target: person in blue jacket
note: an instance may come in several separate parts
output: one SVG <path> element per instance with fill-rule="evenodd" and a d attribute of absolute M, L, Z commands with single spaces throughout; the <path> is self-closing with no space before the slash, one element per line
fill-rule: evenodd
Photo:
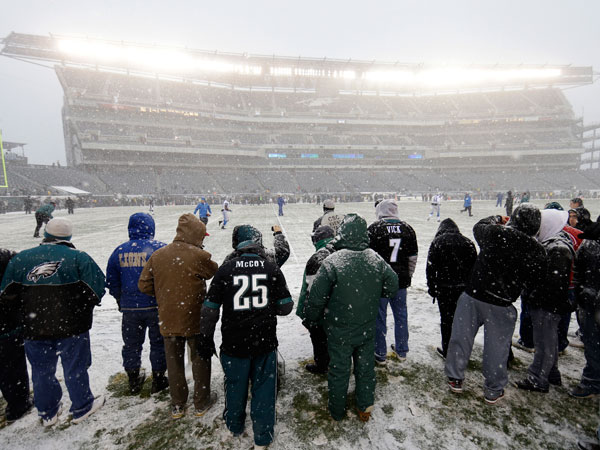
<path fill-rule="evenodd" d="M 88 369 L 92 362 L 89 331 L 92 325 L 94 307 L 99 305 L 105 291 L 105 278 L 103 272 L 88 254 L 75 248 L 71 241 L 73 224 L 65 218 L 56 218 L 49 221 L 46 227 L 42 244 L 18 253 L 9 262 L 0 289 L 0 305 L 8 314 L 16 312 L 23 327 L 25 351 L 31 366 L 35 405 L 45 427 L 53 426 L 57 423 L 62 410 L 62 388 L 56 377 L 57 362 L 60 357 L 64 373 L 64 380 L 71 402 L 72 423 L 78 424 L 103 406 L 105 399 L 102 395 L 95 398 L 90 387 Z"/>
<path fill-rule="evenodd" d="M 194 214 L 196 214 L 196 212 L 199 212 L 199 219 L 206 225 L 208 222 L 208 217 L 210 217 L 212 213 L 210 206 L 206 202 L 206 201 L 205 197 L 201 197 L 200 203 L 197 205 L 193 213 Z"/>
<path fill-rule="evenodd" d="M 472 207 L 472 199 L 469 193 L 466 193 L 464 197 L 464 201 L 463 205 L 464 209 L 460 211 L 462 212 L 460 213 L 467 211 L 469 212 L 469 217 L 472 217 L 472 211 L 471 213 Z"/>
<path fill-rule="evenodd" d="M 141 370 L 141 355 L 147 328 L 150 342 L 150 360 L 152 368 L 152 393 L 160 392 L 168 387 L 168 380 L 165 374 L 167 366 L 165 357 L 164 342 L 159 329 L 158 309 L 156 298 L 142 293 L 138 288 L 138 281 L 146 262 L 154 252 L 167 244 L 153 239 L 155 234 L 155 221 L 148 213 L 136 213 L 130 216 L 128 227 L 130 240 L 118 246 L 110 256 L 107 267 L 107 286 L 111 295 L 115 298 L 123 315 L 122 324 L 122 336 L 124 344 L 122 350 L 123 366 L 128 376 L 130 393 L 135 395 L 141 391 L 146 374 Z"/>
<path fill-rule="evenodd" d="M 278 215 L 281 216 L 283 216 L 283 207 L 285 203 L 285 201 L 281 194 L 279 194 L 278 197 L 277 202 L 279 209 Z"/>

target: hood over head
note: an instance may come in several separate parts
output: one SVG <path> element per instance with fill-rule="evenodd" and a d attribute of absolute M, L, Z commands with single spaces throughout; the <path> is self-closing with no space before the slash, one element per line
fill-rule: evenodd
<path fill-rule="evenodd" d="M 262 246 L 262 234 L 259 230 L 252 226 L 248 224 L 244 225 L 235 226 L 232 237 L 233 244 L 235 249 L 240 249 L 252 245 L 257 245 Z"/>
<path fill-rule="evenodd" d="M 313 243 L 317 249 L 318 249 L 324 246 L 334 238 L 335 234 L 334 230 L 329 226 L 324 225 L 319 227 L 312 233 L 311 238 Z"/>
<path fill-rule="evenodd" d="M 581 230 L 583 231 L 591 222 L 592 224 L 591 217 L 591 213 L 586 208 L 582 207 L 576 207 L 575 211 L 577 215 L 577 223 L 576 228 Z"/>
<path fill-rule="evenodd" d="M 387 199 L 382 201 L 377 205 L 376 210 L 376 215 L 377 219 L 390 218 L 398 218 L 398 206 L 396 200 L 392 199 Z"/>
<path fill-rule="evenodd" d="M 559 233 L 567 223 L 569 215 L 567 211 L 563 211 L 554 209 L 545 209 L 541 211 L 541 221 L 537 239 L 539 242 L 543 242 Z"/>
<path fill-rule="evenodd" d="M 452 219 L 448 218 L 445 218 L 440 224 L 436 233 L 435 237 L 437 237 L 443 234 L 450 233 L 460 233 L 459 227 L 457 225 Z"/>
<path fill-rule="evenodd" d="M 549 209 L 553 209 L 563 211 L 564 209 L 561 204 L 555 201 L 554 201 L 546 204 L 544 208 L 545 210 Z"/>
<path fill-rule="evenodd" d="M 174 241 L 182 241 L 199 247 L 201 246 L 206 235 L 206 228 L 204 223 L 197 218 L 194 214 L 187 213 L 180 216 Z"/>
<path fill-rule="evenodd" d="M 515 229 L 520 231 L 530 236 L 536 235 L 540 227 L 541 219 L 541 211 L 533 204 L 529 203 L 525 203 L 518 206 L 513 212 L 510 218 L 508 225 Z"/>
<path fill-rule="evenodd" d="M 155 234 L 155 222 L 151 215 L 145 213 L 139 212 L 131 215 L 129 219 L 128 230 L 130 239 L 153 239 Z"/>
<path fill-rule="evenodd" d="M 335 208 L 335 204 L 333 200 L 329 199 L 328 199 L 323 202 L 323 210 L 326 211 L 333 211 Z"/>
<path fill-rule="evenodd" d="M 369 240 L 367 230 L 367 223 L 363 217 L 355 213 L 351 213 L 346 215 L 340 226 L 337 236 L 333 239 L 333 244 L 336 249 L 342 249 L 357 250 L 361 251 L 369 247 Z"/>

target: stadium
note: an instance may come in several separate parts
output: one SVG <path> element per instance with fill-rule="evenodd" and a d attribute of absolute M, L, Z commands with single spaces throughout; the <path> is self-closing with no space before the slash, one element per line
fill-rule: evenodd
<path fill-rule="evenodd" d="M 10 150 L 25 144 L 5 143 L 7 174 L 1 193 L 12 196 L 31 195 L 91 194 L 104 204 L 115 196 L 159 196 L 178 203 L 185 196 L 213 195 L 261 201 L 281 192 L 293 201 L 326 194 L 353 200 L 376 193 L 414 195 L 437 191 L 458 195 L 468 189 L 481 199 L 493 196 L 496 191 L 530 191 L 536 196 L 574 192 L 594 196 L 600 188 L 596 131 L 600 125 L 583 127 L 582 117 L 577 117 L 562 90 L 593 83 L 596 76 L 591 67 L 555 66 L 500 66 L 438 67 L 400 63 L 236 54 L 89 39 L 11 33 L 2 40 L 1 55 L 53 68 L 65 93 L 62 114 L 67 167 L 30 166 L 24 156 Z"/>

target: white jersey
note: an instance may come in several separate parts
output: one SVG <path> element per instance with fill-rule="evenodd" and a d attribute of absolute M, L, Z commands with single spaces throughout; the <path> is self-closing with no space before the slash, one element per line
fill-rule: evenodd
<path fill-rule="evenodd" d="M 442 203 L 442 199 L 443 199 L 442 195 L 434 195 L 431 202 L 433 206 L 434 205 L 439 205 Z"/>

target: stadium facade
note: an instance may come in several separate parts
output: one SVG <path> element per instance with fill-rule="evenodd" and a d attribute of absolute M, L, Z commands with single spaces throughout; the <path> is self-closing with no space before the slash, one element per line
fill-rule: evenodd
<path fill-rule="evenodd" d="M 555 172 L 577 172 L 584 152 L 582 123 L 561 90 L 594 82 L 592 67 L 552 66 L 507 66 L 433 67 L 395 63 L 232 54 L 55 36 L 38 36 L 12 33 L 3 40 L 2 55 L 52 65 L 64 91 L 63 122 L 68 166 L 96 175 L 108 186 L 136 191 L 150 188 L 166 192 L 327 192 L 422 191 L 454 184 L 464 189 L 499 189 L 513 182 L 510 174 L 528 172 L 551 180 Z"/>

